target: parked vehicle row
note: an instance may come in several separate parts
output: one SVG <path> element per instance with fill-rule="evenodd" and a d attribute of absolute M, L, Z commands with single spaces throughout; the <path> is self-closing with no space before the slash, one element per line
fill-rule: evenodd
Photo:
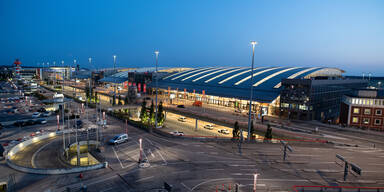
<path fill-rule="evenodd" d="M 12 125 L 17 126 L 24 126 L 38 124 L 46 124 L 47 122 L 47 120 L 43 118 L 39 118 L 41 119 L 21 120 L 19 120 L 13 123 L 15 124 Z"/>

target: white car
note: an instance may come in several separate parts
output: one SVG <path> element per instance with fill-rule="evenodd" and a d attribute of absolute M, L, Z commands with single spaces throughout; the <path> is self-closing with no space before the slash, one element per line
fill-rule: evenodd
<path fill-rule="evenodd" d="M 32 118 L 36 118 L 40 117 L 41 114 L 39 112 L 35 112 L 32 114 Z"/>
<path fill-rule="evenodd" d="M 208 124 L 203 127 L 206 129 L 213 130 L 213 126 L 214 127 L 212 124 Z"/>
<path fill-rule="evenodd" d="M 229 130 L 225 129 L 219 129 L 218 132 L 224 134 L 229 134 L 230 133 Z"/>
<path fill-rule="evenodd" d="M 77 96 L 76 98 L 81 101 L 85 101 L 81 96 Z"/>
<path fill-rule="evenodd" d="M 51 115 L 51 112 L 47 111 L 42 114 L 44 117 L 47 117 Z"/>
<path fill-rule="evenodd" d="M 185 122 L 186 122 L 186 117 L 182 117 L 178 118 L 178 121 Z"/>
<path fill-rule="evenodd" d="M 179 131 L 172 131 L 174 132 L 170 132 L 170 134 L 177 136 L 184 136 L 184 133 Z"/>
<path fill-rule="evenodd" d="M 112 144 L 119 144 L 125 142 L 129 141 L 128 140 L 128 134 L 119 134 L 121 135 L 116 135 L 113 139 L 109 140 L 109 143 Z"/>

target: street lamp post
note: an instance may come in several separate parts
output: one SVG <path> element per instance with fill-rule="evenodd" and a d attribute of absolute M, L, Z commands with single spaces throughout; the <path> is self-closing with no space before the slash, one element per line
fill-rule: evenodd
<path fill-rule="evenodd" d="M 253 87 L 253 77 L 254 61 L 254 55 L 255 45 L 257 45 L 257 42 L 255 41 L 251 41 L 252 49 L 252 58 L 251 75 L 251 82 L 250 93 L 249 110 L 248 127 L 248 136 L 247 138 L 249 142 L 251 138 L 251 126 L 252 106 Z"/>
<path fill-rule="evenodd" d="M 260 175 L 255 173 L 254 176 L 253 190 L 253 192 L 256 192 L 257 178 L 258 175 Z"/>
<path fill-rule="evenodd" d="M 157 128 L 158 118 L 157 120 L 158 114 L 158 59 L 159 51 L 156 51 L 154 52 L 156 56 L 156 78 L 155 76 L 156 80 L 156 89 L 155 104 L 156 102 L 155 109 L 155 129 Z"/>
<path fill-rule="evenodd" d="M 112 105 L 115 105 L 116 101 L 116 82 L 114 78 L 114 86 L 113 84 L 114 90 L 113 101 Z M 113 72 L 115 72 L 116 62 L 116 57 L 118 56 L 114 55 L 113 54 L 113 59 L 114 63 L 113 68 Z"/>

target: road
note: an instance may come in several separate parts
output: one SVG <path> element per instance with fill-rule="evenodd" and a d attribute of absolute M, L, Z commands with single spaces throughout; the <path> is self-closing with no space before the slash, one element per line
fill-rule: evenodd
<path fill-rule="evenodd" d="M 333 185 L 356 186 L 384 186 L 384 180 L 382 176 L 384 170 L 384 164 L 382 160 L 384 156 L 384 150 L 380 147 L 373 148 L 363 139 L 359 139 L 364 145 L 356 147 L 322 143 L 297 141 L 289 143 L 294 151 L 288 153 L 287 161 L 283 161 L 282 145 L 278 143 L 242 143 L 240 154 L 239 143 L 228 140 L 214 142 L 202 140 L 196 140 L 168 137 L 152 134 L 140 129 L 130 126 L 126 127 L 125 123 L 116 119 L 107 116 L 108 127 L 102 130 L 104 142 L 118 134 L 128 132 L 129 142 L 114 146 L 104 143 L 105 149 L 101 154 L 109 164 L 109 168 L 86 172 L 81 180 L 77 174 L 57 175 L 46 177 L 40 177 L 29 174 L 16 173 L 17 187 L 18 191 L 43 191 L 49 189 L 53 191 L 64 191 L 67 187 L 74 191 L 78 190 L 82 185 L 86 185 L 89 191 L 156 191 L 163 187 L 163 183 L 167 182 L 173 186 L 173 191 L 216 191 L 216 188 L 223 189 L 233 188 L 235 183 L 240 184 L 240 191 L 250 191 L 253 183 L 254 173 L 258 173 L 257 186 L 258 191 L 290 191 L 293 185 Z M 363 171 L 361 176 L 349 174 L 345 183 L 343 179 L 343 165 L 335 158 L 336 154 L 341 155 L 349 161 L 361 167 Z M 140 137 L 143 142 L 143 149 L 142 158 L 148 162 L 149 167 L 140 168 L 138 162 L 140 156 L 139 145 Z M 1 172 L 11 172 L 8 167 L 2 166 Z M 339 135 L 327 132 L 328 137 L 341 137 Z M 94 113 L 94 109 L 87 109 L 88 113 Z M 309 126 L 303 124 L 304 128 L 310 130 Z M 90 115 L 89 121 L 96 121 Z M 189 122 L 188 126 L 192 127 L 194 122 Z M 353 136 L 347 132 L 346 136 Z"/>

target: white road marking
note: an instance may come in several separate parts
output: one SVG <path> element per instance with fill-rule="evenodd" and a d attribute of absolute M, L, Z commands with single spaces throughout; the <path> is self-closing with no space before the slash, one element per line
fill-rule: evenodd
<path fill-rule="evenodd" d="M 240 180 L 249 181 L 253 181 L 253 179 L 251 178 L 217 178 L 219 179 L 215 179 L 205 180 L 202 182 L 196 185 L 192 188 L 191 187 L 191 191 L 193 191 L 200 186 L 205 184 L 207 183 L 219 181 L 234 180 Z M 301 179 L 258 179 L 258 181 L 269 181 L 286 182 L 309 182 L 309 180 Z M 311 182 L 323 182 L 323 180 L 311 180 Z"/>
<path fill-rule="evenodd" d="M 113 175 L 113 176 L 106 178 L 105 178 L 91 182 L 92 183 L 87 183 L 88 186 L 90 186 L 97 183 L 100 183 L 107 180 L 111 179 L 115 177 L 117 177 L 117 175 Z"/>
<path fill-rule="evenodd" d="M 150 144 L 154 146 L 155 145 L 151 142 L 153 141 L 148 140 L 150 139 L 145 138 Z"/>
<path fill-rule="evenodd" d="M 115 188 L 111 187 L 110 188 L 100 191 L 101 192 L 105 192 L 113 189 Z"/>
<path fill-rule="evenodd" d="M 240 165 L 234 164 L 236 165 L 230 165 L 228 166 L 239 167 L 247 167 L 250 166 L 248 167 L 257 166 L 255 165 Z"/>
<path fill-rule="evenodd" d="M 52 143 L 53 142 L 54 142 L 54 140 L 49 142 L 44 145 L 37 150 L 33 155 L 31 159 L 31 164 L 33 168 L 36 168 L 35 163 L 35 159 L 38 153 L 48 145 Z"/>
<path fill-rule="evenodd" d="M 148 177 L 142 178 L 135 181 L 135 182 L 139 182 L 153 178 L 155 176 L 150 176 Z"/>
<path fill-rule="evenodd" d="M 162 155 L 158 149 L 157 152 L 160 156 L 164 162 L 163 166 L 164 165 L 167 165 L 167 162 Z"/>
<path fill-rule="evenodd" d="M 190 191 L 192 191 L 192 189 L 188 187 L 183 183 L 180 184 Z"/>
<path fill-rule="evenodd" d="M 122 163 L 119 158 L 114 148 L 115 147 L 112 147 L 113 151 L 114 151 L 115 155 L 119 162 L 122 168 L 124 168 Z"/>

